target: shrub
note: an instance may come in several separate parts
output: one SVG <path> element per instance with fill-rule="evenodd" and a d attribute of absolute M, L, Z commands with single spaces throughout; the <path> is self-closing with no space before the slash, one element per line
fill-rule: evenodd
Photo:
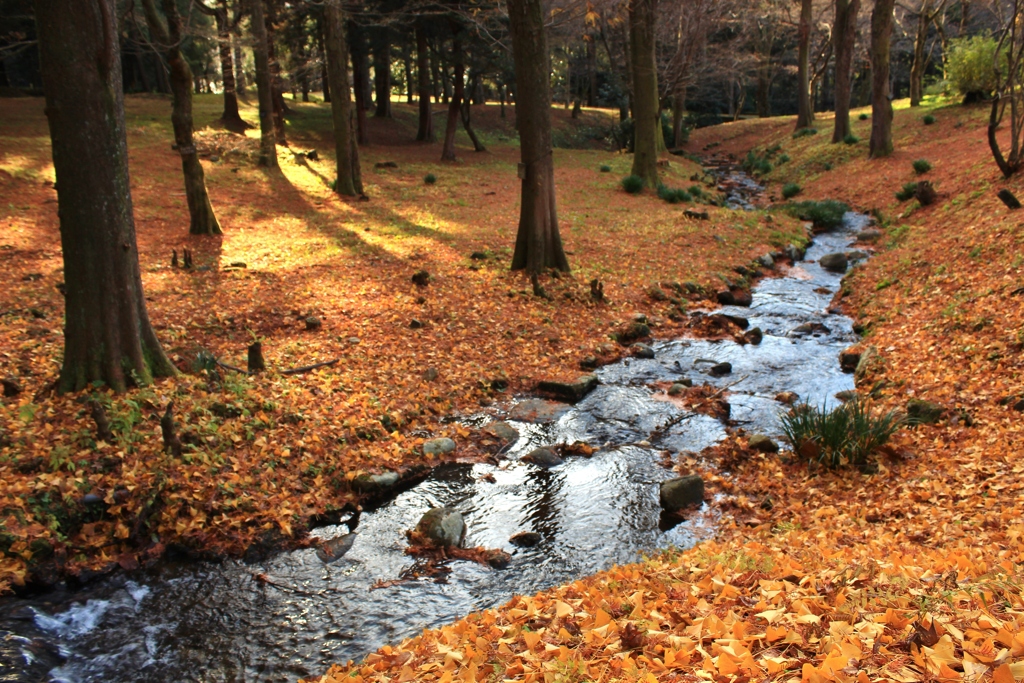
<path fill-rule="evenodd" d="M 692 197 L 697 198 L 705 198 L 705 192 L 702 186 L 694 184 L 687 191 Z"/>
<path fill-rule="evenodd" d="M 670 204 L 674 204 L 682 202 L 688 202 L 691 198 L 689 194 L 686 190 L 669 188 L 663 184 L 658 187 L 657 193 L 659 197 Z"/>
<path fill-rule="evenodd" d="M 851 133 L 844 136 L 843 142 L 848 145 L 853 145 L 859 143 L 859 138 Z"/>
<path fill-rule="evenodd" d="M 771 172 L 773 167 L 767 156 L 760 156 L 751 151 L 749 151 L 742 165 L 743 169 L 750 174 L 759 175 L 765 175 Z"/>
<path fill-rule="evenodd" d="M 869 115 L 866 113 L 860 113 L 858 117 L 859 120 L 864 121 L 869 119 Z"/>
<path fill-rule="evenodd" d="M 912 162 L 912 166 L 915 172 L 920 175 L 926 173 L 932 169 L 932 165 L 925 159 L 918 159 Z"/>
<path fill-rule="evenodd" d="M 830 162 L 824 162 L 823 164 L 823 168 L 825 171 L 829 171 L 833 169 L 833 164 Z"/>
<path fill-rule="evenodd" d="M 836 200 L 827 200 L 817 201 L 809 200 L 790 204 L 788 208 L 789 212 L 801 220 L 810 221 L 818 228 L 829 229 L 842 225 L 844 214 L 851 209 L 847 204 Z"/>
<path fill-rule="evenodd" d="M 805 128 L 797 129 L 792 135 L 792 139 L 797 139 L 803 137 L 815 135 L 818 133 L 818 129 L 811 127 Z"/>
<path fill-rule="evenodd" d="M 967 101 L 978 100 L 991 96 L 996 86 L 996 74 L 993 68 L 998 44 L 993 37 L 986 35 L 977 35 L 967 38 L 959 38 L 950 41 L 950 48 L 946 63 L 950 83 Z M 999 60 L 1002 65 L 1005 73 L 1005 61 Z"/>
<path fill-rule="evenodd" d="M 895 197 L 901 202 L 909 200 L 913 198 L 915 194 L 917 186 L 917 182 L 910 182 L 905 184 L 904 184 L 901 190 L 895 193 Z"/>
<path fill-rule="evenodd" d="M 424 176 L 424 183 L 430 185 L 436 184 L 437 179 L 433 173 L 429 173 Z"/>
<path fill-rule="evenodd" d="M 935 124 L 936 120 L 934 116 L 930 114 L 926 114 L 922 119 L 923 123 L 926 125 L 930 125 Z"/>
<path fill-rule="evenodd" d="M 794 451 L 811 462 L 821 463 L 830 468 L 837 468 L 847 464 L 863 468 L 870 455 L 887 442 L 894 433 L 905 424 L 905 418 L 894 411 L 876 416 L 857 398 L 830 411 L 805 404 L 797 407 L 781 418 L 783 433 L 793 447 Z"/>
<path fill-rule="evenodd" d="M 778 157 L 777 161 L 777 165 L 781 165 L 790 161 L 791 159 L 788 154 L 783 153 Z"/>
<path fill-rule="evenodd" d="M 790 199 L 800 193 L 802 188 L 798 184 L 790 182 L 784 185 L 782 189 L 782 194 L 785 199 Z"/>
<path fill-rule="evenodd" d="M 644 180 L 640 176 L 634 175 L 624 177 L 621 181 L 621 185 L 626 192 L 630 194 L 636 194 L 642 191 L 644 184 Z"/>
<path fill-rule="evenodd" d="M 608 173 L 612 170 L 610 166 L 608 165 L 602 165 L 600 168 L 600 172 L 603 173 Z"/>

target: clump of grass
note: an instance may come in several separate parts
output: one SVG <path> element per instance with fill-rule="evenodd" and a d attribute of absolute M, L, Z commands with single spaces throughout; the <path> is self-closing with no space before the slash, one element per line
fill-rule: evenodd
<path fill-rule="evenodd" d="M 771 172 L 773 166 L 768 157 L 770 152 L 762 156 L 756 155 L 753 151 L 749 151 L 742 165 L 743 169 L 747 172 L 754 175 L 765 175 Z"/>
<path fill-rule="evenodd" d="M 869 116 L 867 113 L 863 113 L 859 114 L 858 119 L 862 121 L 867 120 L 868 120 Z"/>
<path fill-rule="evenodd" d="M 818 129 L 811 127 L 798 129 L 792 134 L 792 139 L 797 139 L 803 137 L 810 136 L 818 134 Z"/>
<path fill-rule="evenodd" d="M 788 154 L 783 153 L 778 157 L 777 161 L 777 165 L 781 165 L 790 161 L 790 158 Z"/>
<path fill-rule="evenodd" d="M 782 194 L 785 199 L 790 199 L 794 197 L 800 193 L 802 188 L 796 183 L 791 182 L 784 185 L 782 189 Z"/>
<path fill-rule="evenodd" d="M 690 195 L 686 190 L 669 188 L 663 184 L 658 187 L 657 193 L 659 197 L 670 204 L 674 204 L 682 202 L 687 202 L 691 199 Z"/>
<path fill-rule="evenodd" d="M 790 213 L 801 220 L 810 221 L 818 228 L 827 229 L 835 228 L 842 224 L 844 215 L 851 209 L 847 204 L 836 200 L 825 200 L 819 201 L 809 200 L 801 202 L 796 202 L 789 205 L 788 209 Z"/>
<path fill-rule="evenodd" d="M 702 186 L 694 184 L 687 191 L 689 195 L 696 199 L 705 198 L 705 192 Z"/>
<path fill-rule="evenodd" d="M 895 432 L 905 424 L 906 418 L 893 410 L 877 416 L 858 398 L 829 411 L 824 406 L 818 408 L 805 404 L 797 407 L 781 418 L 783 433 L 795 451 L 810 463 L 822 464 L 833 469 L 846 465 L 861 467 L 867 465 L 868 457 L 888 441 Z"/>
<path fill-rule="evenodd" d="M 610 166 L 608 165 L 602 165 L 600 168 L 600 172 L 603 173 L 608 173 L 612 170 Z"/>
<path fill-rule="evenodd" d="M 437 179 L 433 173 L 429 173 L 424 176 L 424 183 L 430 185 L 436 184 Z"/>
<path fill-rule="evenodd" d="M 833 164 L 830 162 L 824 162 L 823 164 L 823 168 L 825 171 L 829 171 L 833 169 Z"/>
<path fill-rule="evenodd" d="M 931 125 L 936 122 L 936 118 L 930 114 L 928 114 L 921 118 L 925 125 Z"/>
<path fill-rule="evenodd" d="M 908 182 L 903 185 L 902 189 L 895 193 L 895 197 L 901 202 L 910 200 L 914 197 L 917 186 L 917 182 Z"/>
<path fill-rule="evenodd" d="M 912 162 L 912 166 L 915 172 L 920 175 L 926 173 L 932 169 L 931 163 L 925 159 L 918 159 Z"/>
<path fill-rule="evenodd" d="M 853 145 L 859 143 L 859 138 L 851 133 L 849 133 L 843 138 L 843 142 L 848 145 Z"/>
<path fill-rule="evenodd" d="M 636 194 L 642 191 L 644 184 L 644 180 L 640 176 L 634 175 L 625 176 L 621 181 L 621 185 L 626 192 L 630 194 Z"/>

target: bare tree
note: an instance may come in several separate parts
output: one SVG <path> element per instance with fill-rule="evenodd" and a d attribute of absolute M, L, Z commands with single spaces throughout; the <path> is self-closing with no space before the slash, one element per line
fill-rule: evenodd
<path fill-rule="evenodd" d="M 989 145 L 997 165 L 1005 177 L 1009 177 L 1019 171 L 1024 164 L 1024 149 L 1021 144 L 1024 133 L 1024 0 L 1012 0 L 999 38 L 994 67 L 997 81 L 996 94 L 992 104 L 987 132 Z M 997 138 L 997 132 L 1006 114 L 1009 108 L 1010 138 L 1009 153 L 1005 155 Z"/>
<path fill-rule="evenodd" d="M 872 84 L 872 131 L 870 141 L 869 153 L 872 158 L 888 156 L 893 151 L 892 136 L 892 125 L 893 111 L 891 102 L 890 79 L 890 50 L 895 0 L 877 0 L 871 16 L 871 62 Z"/>

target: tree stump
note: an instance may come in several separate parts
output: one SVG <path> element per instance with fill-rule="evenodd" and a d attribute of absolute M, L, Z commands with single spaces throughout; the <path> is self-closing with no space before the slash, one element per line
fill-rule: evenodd
<path fill-rule="evenodd" d="M 1017 209 L 1021 208 L 1021 203 L 1009 189 L 1004 188 L 999 191 L 997 195 L 1000 200 L 1010 209 Z"/>
<path fill-rule="evenodd" d="M 927 206 L 933 204 L 937 198 L 937 194 L 930 181 L 919 181 L 914 194 L 915 199 L 923 206 Z"/>
<path fill-rule="evenodd" d="M 248 373 L 253 373 L 265 370 L 265 363 L 262 352 L 262 342 L 255 342 L 248 347 Z"/>

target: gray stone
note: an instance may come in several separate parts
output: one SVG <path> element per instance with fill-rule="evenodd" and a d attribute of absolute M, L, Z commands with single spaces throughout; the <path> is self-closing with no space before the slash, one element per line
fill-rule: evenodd
<path fill-rule="evenodd" d="M 703 504 L 704 492 L 704 483 L 699 475 L 690 475 L 661 482 L 659 496 L 661 507 L 668 512 L 676 512 L 692 506 L 698 507 Z"/>
<path fill-rule="evenodd" d="M 423 447 L 423 455 L 441 455 L 450 453 L 454 451 L 456 447 L 455 443 L 452 439 L 445 437 L 434 439 L 424 442 Z"/>
<path fill-rule="evenodd" d="M 865 260 L 871 256 L 871 254 L 865 251 L 861 250 L 851 250 L 846 252 L 847 260 L 854 261 Z"/>
<path fill-rule="evenodd" d="M 305 319 L 305 327 L 307 331 L 314 331 L 319 330 L 322 326 L 322 322 L 316 316 L 310 316 Z"/>
<path fill-rule="evenodd" d="M 826 270 L 833 272 L 842 273 L 846 271 L 848 267 L 848 258 L 846 254 L 841 252 L 827 254 L 819 259 L 819 264 Z"/>
<path fill-rule="evenodd" d="M 845 390 L 837 392 L 834 397 L 844 403 L 849 401 L 856 400 L 860 394 L 855 390 Z"/>
<path fill-rule="evenodd" d="M 633 322 L 624 328 L 617 336 L 618 341 L 623 344 L 628 344 L 642 338 L 649 337 L 651 333 L 650 327 L 644 322 Z"/>
<path fill-rule="evenodd" d="M 532 423 L 545 423 L 555 421 L 571 409 L 563 403 L 541 399 L 527 399 L 516 404 L 510 411 L 508 417 L 513 420 Z"/>
<path fill-rule="evenodd" d="M 802 261 L 806 253 L 804 249 L 794 244 L 790 243 L 784 250 L 784 255 L 794 262 Z"/>
<path fill-rule="evenodd" d="M 484 431 L 504 441 L 514 442 L 518 439 L 520 435 L 518 431 L 507 423 L 503 421 L 495 421 L 487 424 L 484 428 Z"/>
<path fill-rule="evenodd" d="M 681 383 L 675 383 L 670 386 L 667 392 L 669 396 L 677 396 L 685 392 L 686 386 Z"/>
<path fill-rule="evenodd" d="M 509 540 L 509 542 L 519 547 L 532 547 L 538 544 L 541 540 L 541 536 L 539 533 L 530 531 L 525 531 L 514 534 Z"/>
<path fill-rule="evenodd" d="M 521 460 L 546 469 L 560 465 L 564 462 L 552 449 L 540 447 L 542 448 L 537 448 L 523 456 Z"/>
<path fill-rule="evenodd" d="M 881 364 L 881 357 L 876 347 L 872 345 L 863 351 L 854 372 L 855 381 L 859 383 L 862 379 L 872 372 L 875 368 Z"/>
<path fill-rule="evenodd" d="M 376 493 L 390 488 L 399 482 L 399 476 L 397 472 L 389 471 L 378 474 L 363 474 L 357 477 L 353 482 L 353 486 L 358 492 L 365 493 Z"/>
<path fill-rule="evenodd" d="M 877 229 L 872 228 L 863 230 L 858 234 L 858 238 L 860 241 L 873 243 L 878 241 L 883 235 L 882 231 Z"/>
<path fill-rule="evenodd" d="M 452 509 L 443 507 L 441 508 L 433 508 L 425 513 L 417 525 L 416 530 L 434 544 L 440 546 L 460 546 L 466 534 L 466 527 L 463 515 Z"/>
<path fill-rule="evenodd" d="M 946 410 L 942 405 L 932 402 L 920 399 L 910 399 L 907 403 L 906 409 L 908 415 L 912 421 L 919 423 L 933 424 L 938 422 L 944 415 Z"/>
<path fill-rule="evenodd" d="M 338 560 L 351 549 L 356 539 L 357 534 L 353 532 L 323 541 L 317 549 L 316 552 L 317 557 L 325 564 L 329 564 Z"/>
<path fill-rule="evenodd" d="M 831 330 L 821 323 L 813 322 L 807 322 L 799 325 L 791 330 L 787 336 L 792 337 L 819 334 L 829 334 Z"/>
<path fill-rule="evenodd" d="M 764 254 L 756 259 L 759 265 L 765 268 L 769 269 L 774 268 L 775 263 L 774 259 L 771 254 Z"/>
<path fill-rule="evenodd" d="M 748 343 L 755 345 L 759 345 L 763 339 L 763 333 L 760 327 L 754 327 L 743 334 Z"/>
<path fill-rule="evenodd" d="M 775 400 L 786 405 L 794 405 L 799 400 L 799 396 L 795 392 L 789 391 L 784 391 L 777 394 L 776 393 Z"/>
<path fill-rule="evenodd" d="M 579 377 L 575 382 L 569 383 L 565 383 L 549 381 L 541 381 L 538 385 L 538 390 L 544 392 L 552 394 L 563 400 L 574 404 L 583 398 L 598 385 L 598 379 L 596 375 L 589 374 Z"/>
<path fill-rule="evenodd" d="M 103 503 L 103 497 L 96 493 L 87 493 L 81 498 L 81 502 L 85 505 L 97 505 Z"/>
<path fill-rule="evenodd" d="M 630 348 L 632 355 L 637 358 L 646 359 L 653 359 L 655 355 L 654 349 L 648 345 L 641 343 L 635 343 Z"/>
<path fill-rule="evenodd" d="M 748 439 L 748 446 L 752 449 L 767 453 L 774 453 L 778 452 L 779 448 L 778 444 L 769 437 L 763 434 L 755 434 Z"/>

